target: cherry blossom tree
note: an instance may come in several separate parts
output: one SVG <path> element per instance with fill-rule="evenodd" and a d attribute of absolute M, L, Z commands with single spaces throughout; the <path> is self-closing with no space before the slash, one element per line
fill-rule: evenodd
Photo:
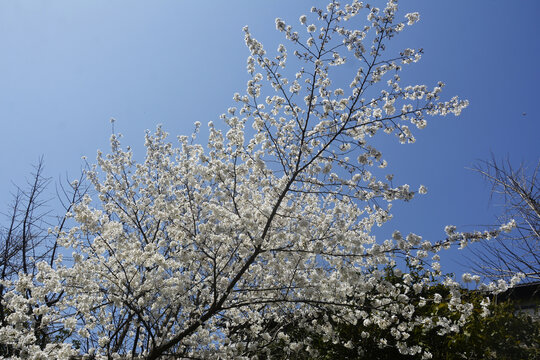
<path fill-rule="evenodd" d="M 382 9 L 355 1 L 346 5 L 333 1 L 324 8 L 312 8 L 310 16 L 302 15 L 294 27 L 277 18 L 275 23 L 292 50 L 280 44 L 275 55 L 271 57 L 245 26 L 245 41 L 250 53 L 246 66 L 250 77 L 245 94 L 234 94 L 235 107 L 229 108 L 217 125 L 210 121 L 207 146 L 196 144 L 197 136 L 180 136 L 173 146 L 162 127 L 146 135 L 146 158 L 137 164 L 130 148 L 122 148 L 119 135 L 111 136 L 111 154 L 98 153 L 97 164 L 86 173 L 96 193 L 83 199 L 69 214 L 77 225 L 59 233 L 61 244 L 73 253 L 70 259 L 38 264 L 39 271 L 33 278 L 20 273 L 18 281 L 9 283 L 5 303 L 11 312 L 6 326 L 0 329 L 0 340 L 17 348 L 14 356 L 68 359 L 80 356 L 99 359 L 132 358 L 245 358 L 277 341 L 286 343 L 291 354 L 300 349 L 310 351 L 310 339 L 292 340 L 278 326 L 266 327 L 270 320 L 277 324 L 294 323 L 313 331 L 323 332 L 330 342 L 334 336 L 330 328 L 307 320 L 324 310 L 340 321 L 353 323 L 360 321 L 390 330 L 401 353 L 429 359 L 432 355 L 419 344 L 408 342 L 409 333 L 421 327 L 443 334 L 459 331 L 473 308 L 461 299 L 458 283 L 449 278 L 443 280 L 448 289 L 448 308 L 460 316 L 415 315 L 415 307 L 442 300 L 440 293 L 419 303 L 409 302 L 410 294 L 422 292 L 441 273 L 437 252 L 450 245 L 496 235 L 510 225 L 489 233 L 463 235 L 448 227 L 448 238 L 433 244 L 412 233 L 403 236 L 396 230 L 390 239 L 376 239 L 371 230 L 389 220 L 392 201 L 411 201 L 416 192 L 407 185 L 394 185 L 391 176 L 383 174 L 387 163 L 371 139 L 385 133 L 403 143 L 414 143 L 413 127 L 424 129 L 430 116 L 459 115 L 468 102 L 457 98 L 441 100 L 442 82 L 428 85 L 402 85 L 399 74 L 407 65 L 420 61 L 422 51 L 408 48 L 387 55 L 386 44 L 420 17 L 418 13 L 399 15 L 396 0 L 390 0 Z M 61 340 L 39 345 L 34 337 L 34 314 L 39 314 L 42 322 L 64 334 Z M 394 282 L 383 281 L 383 269 L 406 261 L 413 269 L 422 267 L 425 278 L 414 278 L 401 271 Z M 59 294 L 59 300 L 50 306 L 45 300 L 53 294 Z M 31 289 L 31 298 L 20 295 Z M 381 338 L 380 347 L 390 346 Z"/>

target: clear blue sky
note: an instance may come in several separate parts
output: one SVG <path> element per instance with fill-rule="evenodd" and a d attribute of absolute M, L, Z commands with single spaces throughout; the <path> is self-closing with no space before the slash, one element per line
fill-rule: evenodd
<path fill-rule="evenodd" d="M 82 165 L 81 156 L 86 155 L 92 162 L 98 149 L 107 150 L 111 117 L 117 119 L 116 130 L 124 134 L 124 144 L 132 145 L 138 157 L 143 157 L 143 132 L 161 123 L 171 135 L 190 134 L 195 121 L 213 121 L 232 104 L 232 93 L 245 91 L 245 59 L 248 54 L 243 42 L 242 27 L 247 24 L 256 38 L 265 42 L 267 50 L 274 50 L 283 39 L 275 30 L 274 20 L 277 16 L 296 24 L 299 15 L 321 1 L 289 0 L 171 1 L 107 0 L 0 0 L 0 196 L 0 210 L 5 211 L 13 188 L 11 182 L 22 183 L 39 157 L 44 156 L 47 176 L 56 177 L 67 173 L 76 178 Z M 421 62 L 408 70 L 411 82 L 431 85 L 440 79 L 447 84 L 444 94 L 449 97 L 457 94 L 471 102 L 460 118 L 434 118 L 425 130 L 417 134 L 417 143 L 409 146 L 392 143 L 382 149 L 398 182 L 428 186 L 429 194 L 394 209 L 395 218 L 382 231 L 389 235 L 395 227 L 403 232 L 414 231 L 433 241 L 444 237 L 444 225 L 453 224 L 464 230 L 473 230 L 476 224 L 491 224 L 498 210 L 497 203 L 489 203 L 489 188 L 478 175 L 467 169 L 479 159 L 488 159 L 492 151 L 498 159 L 507 156 L 516 164 L 522 161 L 534 164 L 540 156 L 538 137 L 540 133 L 538 99 L 540 44 L 539 1 L 463 0 L 443 1 L 407 0 L 400 5 L 403 12 L 420 11 L 421 21 L 394 40 L 401 47 L 424 47 L 425 54 Z M 459 272 L 467 269 L 455 264 L 463 253 L 453 253 L 443 259 L 447 270 Z"/>

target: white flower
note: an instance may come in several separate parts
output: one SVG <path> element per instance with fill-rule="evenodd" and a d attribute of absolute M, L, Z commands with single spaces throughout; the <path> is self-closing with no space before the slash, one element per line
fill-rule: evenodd
<path fill-rule="evenodd" d="M 306 15 L 301 15 L 299 19 L 299 20 L 301 24 L 305 24 L 307 20 L 307 19 Z"/>
<path fill-rule="evenodd" d="M 512 231 L 517 226 L 515 220 L 513 219 L 512 218 L 509 222 L 500 226 L 500 231 L 505 232 L 507 233 Z"/>
<path fill-rule="evenodd" d="M 457 227 L 453 225 L 447 225 L 444 230 L 448 236 L 455 234 Z"/>
<path fill-rule="evenodd" d="M 316 31 L 316 26 L 313 24 L 312 24 L 307 27 L 307 31 L 310 33 L 312 33 Z"/>
<path fill-rule="evenodd" d="M 516 285 L 520 282 L 521 282 L 524 277 L 525 279 L 525 274 L 524 274 L 520 272 L 513 276 L 510 281 L 510 286 L 512 287 Z"/>
<path fill-rule="evenodd" d="M 412 12 L 414 13 L 409 13 L 405 15 L 408 21 L 407 25 L 412 25 L 420 19 L 420 14 L 417 12 Z"/>
<path fill-rule="evenodd" d="M 284 31 L 286 27 L 286 26 L 285 22 L 281 19 L 280 18 L 276 18 L 275 20 L 276 28 L 279 31 Z"/>
<path fill-rule="evenodd" d="M 110 341 L 109 337 L 103 336 L 98 339 L 98 342 L 99 346 L 103 347 L 107 345 Z"/>

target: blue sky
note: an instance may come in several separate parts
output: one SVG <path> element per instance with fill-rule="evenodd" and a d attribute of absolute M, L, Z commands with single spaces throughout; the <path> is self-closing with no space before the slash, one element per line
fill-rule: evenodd
<path fill-rule="evenodd" d="M 245 62 L 248 52 L 244 45 L 242 27 L 247 24 L 255 37 L 272 50 L 285 40 L 275 30 L 274 19 L 279 16 L 293 23 L 314 4 L 324 4 L 319 1 L 293 0 L 167 1 L 111 0 L 0 0 L 0 169 L 0 209 L 5 212 L 14 183 L 21 184 L 39 157 L 44 156 L 47 175 L 56 178 L 67 173 L 76 178 L 83 164 L 81 155 L 93 162 L 97 149 L 107 150 L 111 131 L 110 118 L 116 118 L 116 130 L 124 134 L 123 143 L 131 145 L 140 159 L 143 155 L 143 132 L 160 124 L 172 135 L 191 134 L 194 121 L 213 121 L 232 104 L 233 92 L 244 92 L 246 79 Z M 537 20 L 540 9 L 539 1 L 462 0 L 446 1 L 401 1 L 402 12 L 419 11 L 422 20 L 395 39 L 396 46 L 424 48 L 425 56 L 402 77 L 412 83 L 434 84 L 439 80 L 446 82 L 444 96 L 458 95 L 469 100 L 470 105 L 459 118 L 433 118 L 425 130 L 416 133 L 416 145 L 400 145 L 393 140 L 381 148 L 398 183 L 425 184 L 429 190 L 428 195 L 394 207 L 394 219 L 381 231 L 389 236 L 394 229 L 416 232 L 431 240 L 441 239 L 445 225 L 454 224 L 465 231 L 493 223 L 501 203 L 489 200 L 489 188 L 479 176 L 468 169 L 481 159 L 489 159 L 491 152 L 499 159 L 508 156 L 516 164 L 523 161 L 533 166 L 539 157 L 538 135 L 540 131 L 537 97 L 540 72 L 537 62 L 540 55 L 540 25 Z M 462 272 L 463 253 L 453 252 L 443 258 L 443 270 Z"/>

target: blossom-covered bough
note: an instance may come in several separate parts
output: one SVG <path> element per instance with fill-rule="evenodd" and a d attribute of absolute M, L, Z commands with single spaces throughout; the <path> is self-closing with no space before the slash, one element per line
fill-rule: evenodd
<path fill-rule="evenodd" d="M 123 150 L 117 136 L 111 136 L 112 153 L 98 156 L 97 163 L 87 174 L 95 189 L 95 197 L 86 196 L 71 212 L 76 225 L 61 234 L 61 244 L 72 251 L 72 260 L 39 265 L 40 272 L 33 279 L 22 275 L 3 300 L 11 310 L 8 324 L 0 329 L 0 343 L 9 344 L 12 358 L 74 358 L 82 356 L 99 359 L 134 358 L 247 358 L 271 356 L 271 343 L 284 340 L 290 352 L 310 348 L 310 337 L 296 343 L 279 329 L 291 323 L 326 334 L 328 341 L 333 341 L 332 329 L 310 320 L 322 312 L 343 322 L 372 324 L 391 330 L 392 338 L 380 340 L 381 346 L 397 346 L 401 353 L 430 358 L 429 351 L 407 340 L 411 331 L 418 327 L 437 328 L 440 334 L 459 330 L 471 308 L 461 301 L 458 283 L 448 278 L 444 282 L 454 290 L 448 306 L 460 315 L 459 320 L 415 313 L 423 304 L 408 302 L 410 294 L 418 294 L 440 274 L 437 251 L 452 244 L 498 234 L 462 234 L 449 227 L 447 239 L 433 244 L 412 233 L 403 237 L 397 230 L 390 239 L 379 241 L 370 233 L 373 225 L 382 225 L 391 217 L 390 204 L 396 200 L 410 201 L 415 193 L 406 185 L 394 186 L 390 175 L 377 178 L 387 163 L 369 140 L 383 131 L 403 143 L 415 142 L 410 126 L 424 129 L 427 116 L 458 114 L 468 103 L 455 97 L 446 102 L 439 98 L 444 84 L 401 86 L 399 72 L 408 64 L 419 61 L 422 52 L 410 49 L 386 56 L 386 42 L 420 19 L 417 13 L 407 14 L 402 23 L 397 16 L 397 1 L 391 0 L 381 9 L 357 2 L 346 5 L 333 1 L 324 9 L 313 8 L 309 16 L 301 16 L 298 28 L 276 19 L 276 28 L 285 34 L 294 51 L 280 44 L 276 56 L 270 57 L 245 26 L 245 40 L 250 52 L 247 69 L 251 75 L 245 95 L 235 94 L 237 105 L 222 116 L 223 126 L 210 123 L 207 147 L 195 143 L 195 137 L 179 136 L 177 146 L 167 142 L 163 129 L 146 135 L 147 154 L 143 163 L 133 161 L 131 149 Z M 383 281 L 383 269 L 401 265 L 400 258 L 426 275 L 415 282 L 407 272 L 396 272 L 400 281 Z M 51 331 L 48 344 L 38 344 L 34 337 L 35 326 Z M 48 305 L 43 299 L 59 293 L 56 303 Z M 436 295 L 423 303 L 441 301 Z"/>

